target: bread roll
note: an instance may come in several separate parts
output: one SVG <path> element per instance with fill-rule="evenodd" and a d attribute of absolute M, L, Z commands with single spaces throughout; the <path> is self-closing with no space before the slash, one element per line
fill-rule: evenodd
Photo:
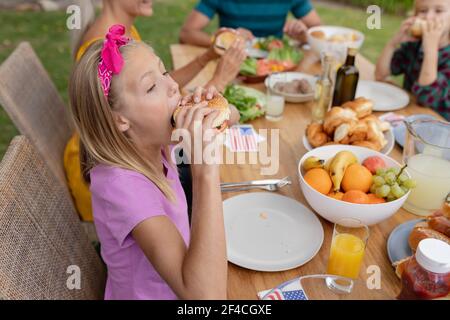
<path fill-rule="evenodd" d="M 450 245 L 450 238 L 443 234 L 439 232 L 428 227 L 419 226 L 414 228 L 410 234 L 408 242 L 410 247 L 415 252 L 420 241 L 424 239 L 431 238 L 437 239 L 445 242 Z"/>

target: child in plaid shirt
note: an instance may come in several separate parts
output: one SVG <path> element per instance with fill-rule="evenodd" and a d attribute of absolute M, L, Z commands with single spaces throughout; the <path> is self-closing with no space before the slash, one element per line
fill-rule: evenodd
<path fill-rule="evenodd" d="M 415 0 L 415 7 L 416 16 L 409 18 L 403 22 L 401 28 L 385 47 L 378 61 L 376 71 L 376 79 L 382 81 L 391 75 L 405 74 L 403 87 L 414 95 L 420 105 L 431 107 L 450 122 L 450 43 L 449 39 L 450 31 L 450 0 Z M 426 25 L 422 29 L 422 39 L 415 39 L 410 36 L 410 30 L 416 18 L 426 19 Z"/>

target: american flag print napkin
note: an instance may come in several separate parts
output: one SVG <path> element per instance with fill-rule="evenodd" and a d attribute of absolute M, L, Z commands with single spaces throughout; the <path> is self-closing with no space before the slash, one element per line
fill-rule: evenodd
<path fill-rule="evenodd" d="M 258 143 L 264 139 L 256 133 L 254 129 L 251 125 L 238 125 L 232 127 L 228 129 L 226 133 L 225 144 L 232 152 L 258 152 Z"/>
<path fill-rule="evenodd" d="M 289 284 L 281 290 L 277 288 L 273 290 L 265 290 L 258 293 L 259 299 L 266 300 L 309 300 L 301 285 L 300 281 L 296 281 Z"/>

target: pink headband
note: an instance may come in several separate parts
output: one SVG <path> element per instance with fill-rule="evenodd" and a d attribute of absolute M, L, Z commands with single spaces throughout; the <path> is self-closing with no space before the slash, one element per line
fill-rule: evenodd
<path fill-rule="evenodd" d="M 117 24 L 110 27 L 109 31 L 106 36 L 101 53 L 100 61 L 98 67 L 98 76 L 101 83 L 102 87 L 105 97 L 108 97 L 109 92 L 111 83 L 112 75 L 115 74 L 119 74 L 122 69 L 124 62 L 123 58 L 119 50 L 120 47 L 127 44 L 131 39 L 124 37 L 125 31 L 125 26 Z"/>

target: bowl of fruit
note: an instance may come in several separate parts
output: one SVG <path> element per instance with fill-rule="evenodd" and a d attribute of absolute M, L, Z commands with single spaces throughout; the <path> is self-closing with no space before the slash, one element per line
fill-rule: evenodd
<path fill-rule="evenodd" d="M 410 194 L 410 189 L 415 187 L 415 183 L 405 169 L 393 159 L 379 152 L 363 147 L 340 145 L 331 145 L 314 149 L 303 156 L 298 163 L 298 172 L 301 189 L 307 201 L 314 210 L 324 218 L 334 223 L 343 218 L 355 218 L 368 225 L 374 225 L 390 217 L 400 209 Z"/>

